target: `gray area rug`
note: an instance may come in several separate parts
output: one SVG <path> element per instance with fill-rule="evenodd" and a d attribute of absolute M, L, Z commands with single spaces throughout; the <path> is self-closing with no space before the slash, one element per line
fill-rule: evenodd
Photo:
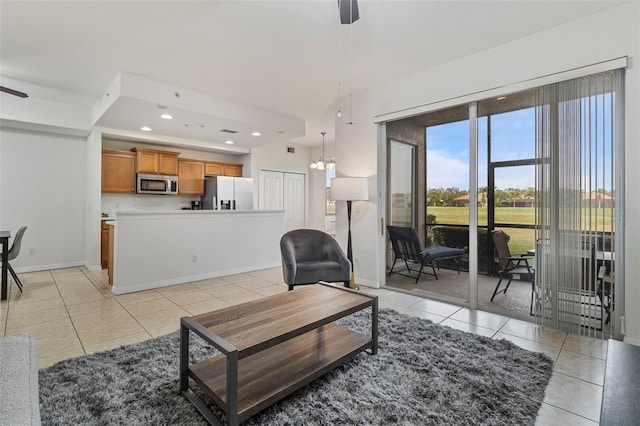
<path fill-rule="evenodd" d="M 379 353 L 374 356 L 364 353 L 248 420 L 246 424 L 261 425 L 533 425 L 552 371 L 552 361 L 545 355 L 524 350 L 505 340 L 495 340 L 459 331 L 387 309 L 379 311 Z M 162 337 L 108 351 L 66 360 L 40 371 L 40 391 L 42 422 L 46 425 L 207 425 L 206 421 L 180 393 L 178 368 L 179 334 L 176 332 Z M 350 328 L 368 331 L 370 311 L 355 314 L 339 321 Z M 211 355 L 212 350 L 195 336 L 191 338 L 192 363 Z"/>

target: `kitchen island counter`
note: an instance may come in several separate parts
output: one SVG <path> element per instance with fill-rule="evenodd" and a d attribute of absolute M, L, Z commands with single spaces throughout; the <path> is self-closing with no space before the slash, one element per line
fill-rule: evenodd
<path fill-rule="evenodd" d="M 109 216 L 115 223 L 113 242 L 113 294 L 121 294 L 263 269 L 280 266 L 279 242 L 283 232 L 284 210 L 143 210 L 139 211 L 119 211 Z"/>

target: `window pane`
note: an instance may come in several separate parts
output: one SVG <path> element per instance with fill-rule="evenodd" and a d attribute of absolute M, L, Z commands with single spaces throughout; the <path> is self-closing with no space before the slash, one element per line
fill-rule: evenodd
<path fill-rule="evenodd" d="M 468 191 L 469 173 L 469 124 L 468 120 L 454 122 L 427 127 L 426 173 L 427 179 L 427 213 L 430 224 L 435 220 L 439 224 L 469 224 L 469 195 Z"/>
<path fill-rule="evenodd" d="M 326 183 L 325 197 L 326 201 L 325 206 L 326 204 L 326 215 L 335 215 L 335 201 L 331 199 L 330 192 L 331 183 L 331 179 L 335 177 L 335 169 L 325 169 Z"/>
<path fill-rule="evenodd" d="M 535 166 L 531 165 L 525 166 L 499 167 L 495 169 L 495 223 L 535 225 L 536 190 L 535 192 Z"/>
<path fill-rule="evenodd" d="M 390 147 L 390 172 L 389 176 L 390 182 L 391 206 L 391 225 L 398 226 L 414 226 L 413 221 L 414 179 L 414 146 L 398 142 L 391 141 Z"/>
<path fill-rule="evenodd" d="M 523 109 L 499 114 L 491 115 L 491 158 L 492 162 L 530 159 L 535 157 L 535 113 L 534 108 Z"/>

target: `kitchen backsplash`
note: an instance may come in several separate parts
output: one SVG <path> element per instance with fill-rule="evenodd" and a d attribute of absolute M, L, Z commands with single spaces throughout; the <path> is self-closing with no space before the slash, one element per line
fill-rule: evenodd
<path fill-rule="evenodd" d="M 169 195 L 133 194 L 103 194 L 102 197 L 101 209 L 102 213 L 112 214 L 117 211 L 146 210 L 179 210 L 183 208 L 190 208 L 191 201 L 200 200 L 200 196 Z"/>

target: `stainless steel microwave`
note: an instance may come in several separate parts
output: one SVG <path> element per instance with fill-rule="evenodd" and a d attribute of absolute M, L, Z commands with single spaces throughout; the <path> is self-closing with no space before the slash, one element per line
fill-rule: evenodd
<path fill-rule="evenodd" d="M 168 176 L 149 174 L 145 174 L 137 173 L 137 193 L 146 194 L 178 194 L 178 176 Z"/>

